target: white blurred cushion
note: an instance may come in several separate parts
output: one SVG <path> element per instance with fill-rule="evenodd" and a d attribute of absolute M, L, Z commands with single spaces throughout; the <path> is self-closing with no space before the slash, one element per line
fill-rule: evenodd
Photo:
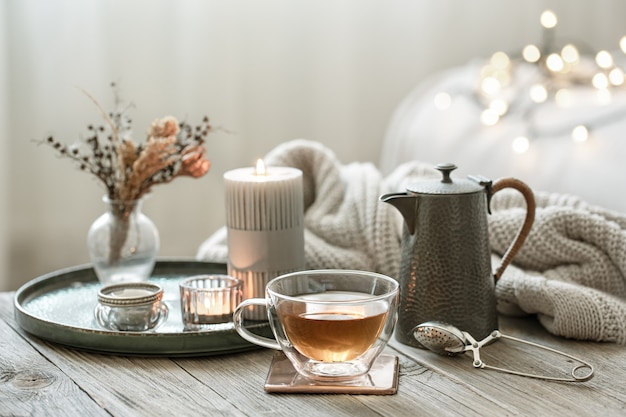
<path fill-rule="evenodd" d="M 396 110 L 389 125 L 383 145 L 380 166 L 383 173 L 388 173 L 403 162 L 417 160 L 431 163 L 454 162 L 459 168 L 454 175 L 480 174 L 493 179 L 512 176 L 521 179 L 535 190 L 577 195 L 590 203 L 626 213 L 626 89 L 613 93 L 610 104 L 601 104 L 594 89 L 590 87 L 578 87 L 571 91 L 571 105 L 565 108 L 556 106 L 551 100 L 539 105 L 530 101 L 526 88 L 539 74 L 533 65 L 518 66 L 514 83 L 508 88 L 508 93 L 518 98 L 514 107 L 494 126 L 483 126 L 480 121 L 481 106 L 475 92 L 483 62 L 478 61 L 437 74 L 419 85 L 406 97 Z M 591 127 L 589 139 L 581 144 L 571 140 L 571 130 L 580 123 Z M 512 140 L 522 134 L 530 139 L 530 149 L 521 155 L 512 150 Z M 452 98 L 452 105 L 445 110 L 438 110 L 434 104 L 435 94 L 446 91 Z"/>

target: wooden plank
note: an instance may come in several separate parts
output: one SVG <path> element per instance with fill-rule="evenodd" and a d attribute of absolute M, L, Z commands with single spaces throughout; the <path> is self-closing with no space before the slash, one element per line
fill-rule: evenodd
<path fill-rule="evenodd" d="M 263 387 L 273 354 L 270 350 L 264 349 L 247 353 L 214 357 L 202 360 L 194 359 L 176 359 L 177 363 L 194 377 L 212 387 L 220 395 L 229 399 L 237 409 L 248 415 L 297 416 L 322 416 L 326 415 L 345 416 L 377 416 L 359 401 L 357 396 L 345 395 L 278 394 L 266 393 Z"/>
<path fill-rule="evenodd" d="M 264 392 L 263 385 L 272 354 L 269 350 L 262 349 L 249 353 L 200 358 L 179 359 L 126 357 L 95 354 L 65 348 L 27 336 L 38 350 L 80 385 L 83 390 L 112 415 L 151 415 L 156 416 L 187 415 L 222 415 L 226 416 L 257 415 L 264 412 L 280 415 L 291 415 L 295 413 L 309 413 L 313 415 L 372 415 L 368 409 L 350 396 L 336 397 L 331 403 L 320 396 L 305 396 L 301 400 L 278 395 L 271 395 Z M 283 410 L 275 409 L 287 405 Z M 232 387 L 225 391 L 223 387 Z"/>
<path fill-rule="evenodd" d="M 389 397 L 382 402 L 375 398 L 363 398 L 362 401 L 381 415 L 398 415 L 406 416 L 410 415 L 441 416 L 500 416 L 509 414 L 506 406 L 485 398 L 469 386 L 460 385 L 447 377 L 411 360 L 400 352 L 395 352 L 400 358 L 401 369 L 398 395 Z"/>
<path fill-rule="evenodd" d="M 536 416 L 568 415 L 585 416 L 623 416 L 626 408 L 626 393 L 623 389 L 626 359 L 626 350 L 620 345 L 567 340 L 550 335 L 531 319 L 504 318 L 501 322 L 502 332 L 564 351 L 595 364 L 596 372 L 592 380 L 581 383 L 556 382 L 522 377 L 484 369 L 473 368 L 470 355 L 451 357 L 442 356 L 425 350 L 412 348 L 392 341 L 392 345 L 408 355 L 415 361 L 461 386 L 470 387 L 479 395 L 472 402 L 487 401 L 501 405 L 511 412 Z M 557 369 L 572 369 L 572 363 L 540 349 L 505 341 L 498 341 L 482 350 L 481 356 L 486 363 L 513 369 L 552 374 Z M 456 389 L 453 384 L 443 385 L 444 392 L 451 395 Z"/>
<path fill-rule="evenodd" d="M 210 415 L 241 416 L 242 414 L 233 409 L 228 401 L 214 394 L 211 389 L 194 378 L 168 358 L 137 358 L 94 354 L 66 348 L 23 334 L 31 346 L 24 342 L 33 356 L 45 356 L 47 360 L 43 359 L 48 365 L 67 380 L 67 376 L 79 386 L 80 395 L 75 392 L 69 393 L 67 388 L 59 395 L 72 405 L 73 414 L 65 412 L 64 408 L 50 412 L 49 415 L 98 415 L 92 408 L 97 404 L 100 413 L 106 410 L 103 415 L 137 416 Z M 0 293 L 0 317 L 16 327 L 12 317 L 12 308 L 7 308 L 7 293 Z M 31 415 L 46 414 L 35 409 L 28 412 L 16 413 L 14 415 Z M 81 395 L 90 400 L 91 405 L 77 402 Z M 14 332 L 1 340 L 13 340 L 18 338 Z M 30 361 L 24 361 L 26 367 Z"/>
<path fill-rule="evenodd" d="M 263 385 L 271 359 L 271 352 L 262 351 L 237 355 L 230 355 L 199 362 L 191 359 L 177 359 L 178 363 L 195 377 L 206 382 L 222 395 L 232 398 L 237 398 L 237 402 L 244 413 L 252 415 L 269 414 L 280 416 L 307 415 L 333 415 L 346 416 L 415 415 L 418 409 L 418 415 L 500 416 L 507 407 L 486 401 L 481 401 L 472 406 L 466 406 L 480 396 L 472 389 L 452 384 L 455 388 L 446 395 L 444 387 L 450 387 L 451 383 L 446 378 L 419 365 L 400 353 L 400 382 L 398 395 L 385 396 L 351 395 L 270 394 L 264 393 Z M 388 353 L 399 354 L 388 349 Z"/>
<path fill-rule="evenodd" d="M 296 394 L 269 394 L 262 389 L 273 353 L 265 348 L 249 352 L 200 358 L 147 358 L 101 355 L 69 349 L 25 335 L 13 321 L 12 293 L 0 293 L 0 415 L 88 415 L 139 416 L 204 415 L 339 416 L 420 415 L 471 416 L 534 415 L 623 416 L 626 408 L 626 392 L 623 387 L 626 370 L 626 349 L 619 345 L 572 341 L 549 335 L 535 320 L 504 318 L 501 322 L 502 332 L 563 350 L 591 362 L 596 366 L 596 376 L 586 383 L 560 383 L 526 378 L 472 367 L 471 359 L 467 356 L 451 358 L 392 342 L 387 352 L 399 355 L 400 379 L 398 394 L 389 396 Z M 557 361 L 542 350 L 498 341 L 482 350 L 485 362 L 500 366 L 551 372 L 558 368 L 571 367 L 571 363 Z"/>
<path fill-rule="evenodd" d="M 96 416 L 108 416 L 107 412 L 101 408 L 70 378 L 36 351 L 31 345 L 11 328 L 4 320 L 0 318 L 0 416 L 11 416 L 60 415 L 71 417 Z"/>
<path fill-rule="evenodd" d="M 131 412 L 135 415 L 148 414 L 158 415 L 177 414 L 193 415 L 198 409 L 224 415 L 247 415 L 270 414 L 278 416 L 296 414 L 362 416 L 409 414 L 418 409 L 431 414 L 444 412 L 450 415 L 487 415 L 494 407 L 487 408 L 479 405 L 475 411 L 459 411 L 462 407 L 458 399 L 470 400 L 476 394 L 471 390 L 465 389 L 455 392 L 452 397 L 441 394 L 440 384 L 445 385 L 448 381 L 436 375 L 413 378 L 424 373 L 424 368 L 404 357 L 400 358 L 401 395 L 390 396 L 315 395 L 269 394 L 264 392 L 263 386 L 273 352 L 261 349 L 250 353 L 201 358 L 175 359 L 128 358 L 100 355 L 75 351 L 35 340 L 33 344 L 53 362 L 74 379 L 82 388 L 113 415 L 126 415 Z M 133 387 L 133 398 L 128 398 L 129 387 Z M 158 410 L 154 410 L 154 398 L 158 399 Z M 433 385 L 433 379 L 437 379 L 439 383 Z"/>
<path fill-rule="evenodd" d="M 51 345 L 45 341 L 36 346 L 51 362 L 55 364 L 74 380 L 89 395 L 112 415 L 126 416 L 131 415 L 136 416 L 209 415 L 240 416 L 244 415 L 233 408 L 228 400 L 215 393 L 209 386 L 193 377 L 169 358 L 147 358 L 104 355 L 79 351 Z"/>

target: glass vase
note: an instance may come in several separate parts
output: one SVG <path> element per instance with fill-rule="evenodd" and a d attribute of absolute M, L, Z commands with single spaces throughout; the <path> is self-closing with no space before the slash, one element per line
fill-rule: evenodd
<path fill-rule="evenodd" d="M 111 200 L 105 196 L 103 200 L 107 206 L 107 211 L 98 218 L 90 227 L 87 238 L 88 252 L 98 279 L 104 285 L 131 282 L 144 281 L 148 279 L 153 269 L 160 244 L 158 231 L 154 223 L 141 212 L 142 200 L 119 201 Z"/>

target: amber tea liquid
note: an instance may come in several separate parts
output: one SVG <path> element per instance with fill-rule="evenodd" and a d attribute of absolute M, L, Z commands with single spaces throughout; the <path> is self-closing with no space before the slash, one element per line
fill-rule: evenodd
<path fill-rule="evenodd" d="M 307 304 L 306 301 L 345 301 L 362 299 L 369 295 L 360 293 L 332 291 L 327 293 L 305 295 L 296 297 L 304 302 L 284 301 L 279 305 L 278 312 L 286 334 L 296 349 L 302 354 L 314 360 L 324 362 L 340 362 L 353 360 L 367 351 L 376 341 L 384 325 L 389 305 L 384 301 L 376 301 L 365 304 L 351 305 L 347 304 L 336 306 L 320 304 Z"/>

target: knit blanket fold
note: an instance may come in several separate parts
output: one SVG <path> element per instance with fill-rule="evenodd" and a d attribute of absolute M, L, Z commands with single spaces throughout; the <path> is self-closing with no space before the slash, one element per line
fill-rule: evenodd
<path fill-rule="evenodd" d="M 499 313 L 512 315 L 535 314 L 546 329 L 553 334 L 570 338 L 626 344 L 626 215 L 591 205 L 576 197 L 535 191 L 537 206 L 536 219 L 524 245 L 504 272 L 496 286 Z M 403 220 L 395 208 L 378 200 L 382 194 L 404 191 L 408 184 L 418 179 L 441 177 L 431 164 L 418 161 L 403 164 L 385 178 L 372 163 L 342 164 L 330 149 L 316 142 L 299 139 L 281 144 L 264 157 L 267 165 L 296 167 L 303 171 L 306 268 L 311 269 L 339 268 L 374 271 L 397 278 L 400 264 L 400 250 Z M 513 190 L 502 190 L 495 195 L 491 203 L 492 214 L 488 218 L 490 241 L 494 270 L 523 221 L 526 205 L 521 195 Z M 197 259 L 227 263 L 226 227 L 222 227 L 201 244 L 196 255 Z"/>

